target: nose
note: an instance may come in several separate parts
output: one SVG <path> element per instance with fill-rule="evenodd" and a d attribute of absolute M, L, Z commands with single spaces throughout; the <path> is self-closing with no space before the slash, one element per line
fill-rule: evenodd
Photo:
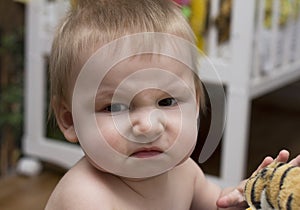
<path fill-rule="evenodd" d="M 161 136 L 165 129 L 166 123 L 166 118 L 164 113 L 160 110 L 156 109 L 144 108 L 145 109 L 136 110 L 131 116 L 132 129 L 133 135 L 137 138 L 139 142 L 144 143 L 149 143 L 154 141 L 160 136 Z"/>

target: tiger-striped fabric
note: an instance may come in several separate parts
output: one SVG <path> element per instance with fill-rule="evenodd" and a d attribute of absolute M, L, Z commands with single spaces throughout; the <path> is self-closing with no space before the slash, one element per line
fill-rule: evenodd
<path fill-rule="evenodd" d="M 300 210 L 300 167 L 293 166 L 289 164 L 277 162 L 274 162 L 267 167 L 252 175 L 246 183 L 244 191 L 246 200 L 249 205 L 251 210 Z"/>

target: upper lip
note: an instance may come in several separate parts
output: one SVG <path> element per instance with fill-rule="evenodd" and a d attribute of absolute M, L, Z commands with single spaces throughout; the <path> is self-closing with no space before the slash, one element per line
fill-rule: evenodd
<path fill-rule="evenodd" d="M 131 156 L 139 152 L 145 152 L 150 151 L 148 152 L 152 151 L 163 152 L 163 150 L 158 147 L 143 147 L 141 148 L 140 148 L 134 151 L 130 156 Z"/>

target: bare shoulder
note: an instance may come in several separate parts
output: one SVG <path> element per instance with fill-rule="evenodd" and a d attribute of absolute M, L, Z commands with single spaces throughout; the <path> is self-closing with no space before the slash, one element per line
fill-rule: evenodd
<path fill-rule="evenodd" d="M 197 209 L 197 210 L 204 209 L 217 209 L 216 202 L 219 196 L 221 191 L 220 187 L 216 185 L 206 178 L 205 175 L 198 165 L 193 161 L 191 159 L 190 167 L 192 168 L 195 173 L 194 182 L 194 189 L 193 196 L 192 205 L 190 209 L 192 210 Z"/>
<path fill-rule="evenodd" d="M 95 169 L 84 159 L 81 159 L 73 168 L 69 170 L 59 182 L 50 197 L 45 210 L 58 210 L 56 209 L 64 210 L 95 209 L 95 207 L 103 207 L 108 206 L 109 202 L 109 190 L 105 184 L 106 180 L 106 174 Z"/>
<path fill-rule="evenodd" d="M 220 193 L 220 189 L 206 178 L 203 172 L 196 162 L 190 158 L 174 169 L 178 170 L 175 172 L 177 181 L 176 184 L 177 188 L 179 185 L 181 190 L 180 198 L 183 198 L 189 200 L 191 205 L 190 209 L 194 210 L 209 209 L 216 209 L 216 201 Z"/>
<path fill-rule="evenodd" d="M 191 179 L 193 179 L 193 181 L 200 178 L 200 179 L 205 177 L 201 169 L 196 163 L 195 161 L 190 158 L 187 159 L 187 160 L 180 165 L 175 168 L 180 171 L 178 172 L 180 173 L 184 173 L 184 175 L 186 175 Z"/>

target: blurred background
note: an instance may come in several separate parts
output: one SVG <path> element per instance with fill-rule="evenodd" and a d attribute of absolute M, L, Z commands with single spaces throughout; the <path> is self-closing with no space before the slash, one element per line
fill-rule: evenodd
<path fill-rule="evenodd" d="M 62 0 L 63 4 L 58 11 L 55 2 L 60 0 L 32 0 L 31 2 L 44 2 L 41 4 L 35 3 L 35 9 L 48 5 L 40 14 L 42 19 L 36 19 L 37 25 L 42 21 L 46 22 L 43 27 L 37 26 L 30 34 L 26 17 L 27 1 L 0 0 L 0 7 L 0 210 L 8 210 L 29 209 L 34 210 L 43 209 L 46 202 L 56 184 L 70 166 L 80 158 L 79 146 L 65 143 L 61 133 L 47 121 L 48 99 L 47 64 L 51 42 L 51 34 L 59 16 L 64 12 L 68 1 Z M 265 156 L 269 155 L 274 156 L 283 148 L 288 149 L 293 157 L 300 153 L 300 65 L 288 72 L 293 63 L 299 64 L 300 59 L 298 35 L 294 40 L 298 47 L 290 60 L 273 66 L 265 63 L 256 64 L 261 71 L 251 76 L 250 81 L 261 81 L 257 79 L 263 78 L 262 83 L 278 83 L 256 95 L 246 99 L 249 103 L 249 116 L 241 121 L 245 129 L 235 128 L 237 134 L 245 135 L 246 148 L 241 148 L 245 158 L 245 166 L 243 174 L 246 178 L 252 173 Z M 198 47 L 213 56 L 226 57 L 230 50 L 225 43 L 232 43 L 230 35 L 232 15 L 232 2 L 227 0 L 215 1 L 195 0 L 193 1 L 177 1 L 182 7 L 183 12 L 190 21 L 198 39 Z M 41 68 L 32 73 L 25 64 L 32 61 L 26 59 L 29 45 L 33 46 L 33 41 L 28 38 L 34 31 L 46 37 L 41 39 L 44 43 L 41 55 Z M 227 140 L 223 138 L 213 155 L 204 164 L 199 164 L 206 174 L 218 177 L 222 176 L 222 159 L 224 155 L 222 147 Z M 293 25 L 284 22 L 294 21 L 300 35 L 300 24 L 287 16 L 298 15 L 288 10 L 292 5 L 285 5 L 288 0 L 276 4 L 279 10 L 277 33 L 287 25 Z M 211 116 L 208 102 L 208 113 L 202 117 L 198 143 L 192 158 L 197 161 L 209 129 Z M 33 123 L 43 124 L 38 132 L 37 136 L 42 135 L 40 140 L 29 142 L 26 130 L 35 110 L 42 117 Z M 268 3 L 275 10 L 274 2 L 266 0 L 263 11 L 264 15 L 263 31 L 267 31 L 271 28 L 272 33 L 276 33 L 276 27 L 271 24 L 275 14 L 268 21 Z M 41 77 L 44 82 L 41 89 L 27 90 L 28 82 L 33 82 L 27 78 L 39 74 L 43 72 Z M 74 148 L 72 155 L 62 154 L 69 162 L 57 162 L 54 156 L 58 156 L 52 150 L 59 148 Z M 213 45 L 218 46 L 218 51 L 211 50 L 208 35 L 212 33 L 217 37 Z M 223 85 L 229 97 L 231 93 L 231 79 L 225 79 Z M 286 74 L 273 74 L 269 68 L 285 68 Z M 30 164 L 20 165 L 20 161 L 28 157 L 34 161 Z M 26 108 L 26 100 L 28 105 L 37 104 L 42 107 L 37 107 Z M 28 96 L 29 92 L 35 96 L 35 91 L 43 97 Z M 40 145 L 39 141 L 45 141 L 40 148 L 31 145 L 35 144 Z M 239 147 L 232 149 L 239 155 Z M 271 50 L 275 50 L 278 55 L 278 49 L 266 46 Z M 232 157 L 238 159 L 243 157 L 235 156 L 233 151 Z M 30 167 L 36 168 L 35 172 L 30 172 Z M 254 38 L 260 29 L 255 25 L 256 33 Z M 254 11 L 260 10 L 256 3 Z M 250 69 L 257 68 L 251 63 Z M 254 57 L 255 49 L 249 57 Z M 34 19 L 29 23 L 34 25 Z M 283 81 L 279 78 L 288 78 Z M 215 25 L 213 30 L 210 25 Z M 293 42 L 288 44 L 293 47 Z M 240 115 L 238 109 L 236 114 Z M 235 44 L 230 44 L 231 48 Z M 39 154 L 44 152 L 44 156 Z"/>

